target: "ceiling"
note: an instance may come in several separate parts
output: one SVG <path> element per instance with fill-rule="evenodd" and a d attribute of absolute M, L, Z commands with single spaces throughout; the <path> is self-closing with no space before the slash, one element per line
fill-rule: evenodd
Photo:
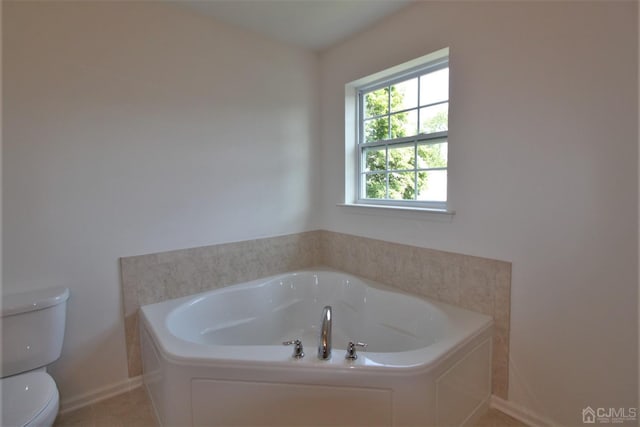
<path fill-rule="evenodd" d="M 207 0 L 185 0 L 178 3 L 200 13 L 211 16 L 219 20 L 288 44 L 292 44 L 312 50 L 319 51 L 339 42 L 362 30 L 416 0 Z"/>

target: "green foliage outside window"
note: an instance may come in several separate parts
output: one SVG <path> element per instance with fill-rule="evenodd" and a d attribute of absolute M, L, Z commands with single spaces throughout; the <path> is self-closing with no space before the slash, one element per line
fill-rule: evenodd
<path fill-rule="evenodd" d="M 366 175 L 366 197 L 374 199 L 416 200 L 415 162 L 417 154 L 419 168 L 447 167 L 446 155 L 442 151 L 443 144 L 417 144 L 417 153 L 414 152 L 414 145 L 411 143 L 403 146 L 389 146 L 388 150 L 383 147 L 370 148 L 365 150 L 365 171 L 381 171 Z M 391 86 L 367 93 L 364 102 L 365 117 L 381 117 L 365 121 L 364 127 L 365 141 L 369 142 L 399 138 L 416 134 L 418 129 L 409 128 L 409 112 L 389 114 L 389 107 L 393 111 L 400 108 L 404 96 L 395 86 Z M 446 111 L 436 114 L 421 123 L 420 129 L 421 133 L 428 133 L 447 130 L 448 117 Z M 428 186 L 428 171 L 417 171 L 417 187 L 418 194 Z M 399 171 L 386 174 L 386 170 Z M 388 196 L 386 182 L 388 178 Z"/>

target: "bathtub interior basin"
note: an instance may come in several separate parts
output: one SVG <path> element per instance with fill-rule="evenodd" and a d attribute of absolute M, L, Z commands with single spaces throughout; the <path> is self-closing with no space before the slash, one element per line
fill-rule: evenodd
<path fill-rule="evenodd" d="M 427 347 L 438 339 L 438 331 L 433 328 L 424 328 L 426 323 L 442 321 L 446 313 L 434 307 L 426 310 L 421 300 L 409 298 L 401 294 L 384 290 L 333 272 L 320 273 L 296 273 L 264 282 L 255 286 L 236 289 L 225 289 L 190 299 L 172 310 L 167 319 L 168 330 L 176 336 L 196 344 L 224 346 L 259 345 L 279 345 L 286 340 L 299 339 L 308 344 L 315 343 L 318 337 L 323 307 L 327 305 L 332 307 L 333 343 L 337 348 L 346 349 L 348 341 L 359 341 L 367 343 L 369 352 L 402 352 Z"/>
<path fill-rule="evenodd" d="M 323 306 L 332 306 L 332 353 L 345 354 L 349 341 L 367 343 L 366 352 L 361 352 L 356 365 L 417 367 L 424 364 L 424 360 L 442 356 L 478 333 L 491 327 L 492 319 L 488 316 L 437 302 L 415 297 L 377 283 L 339 272 L 327 270 L 295 272 L 214 290 L 199 294 L 142 307 L 143 320 L 147 320 L 158 337 L 159 348 L 173 360 L 199 358 L 205 361 L 215 354 L 217 358 L 233 361 L 287 361 L 293 349 L 282 346 L 283 341 L 301 339 L 307 355 L 315 353 L 318 344 Z M 342 363 L 341 358 L 332 357 L 332 363 Z"/>

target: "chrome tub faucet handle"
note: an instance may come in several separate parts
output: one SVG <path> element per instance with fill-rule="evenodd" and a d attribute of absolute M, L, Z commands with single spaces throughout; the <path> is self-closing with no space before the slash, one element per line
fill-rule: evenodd
<path fill-rule="evenodd" d="M 345 357 L 345 359 L 350 360 L 356 360 L 358 357 L 356 351 L 356 347 L 366 348 L 367 347 L 367 343 L 349 341 L 347 351 Z"/>
<path fill-rule="evenodd" d="M 304 351 L 302 341 L 298 339 L 293 340 L 285 341 L 281 344 L 286 345 L 294 345 L 294 347 L 292 357 L 293 358 L 299 359 L 304 357 Z"/>

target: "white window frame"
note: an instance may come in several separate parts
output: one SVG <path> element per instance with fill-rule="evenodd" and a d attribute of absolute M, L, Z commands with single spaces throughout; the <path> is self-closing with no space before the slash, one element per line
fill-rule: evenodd
<path fill-rule="evenodd" d="M 441 69 L 449 66 L 449 48 L 445 48 L 405 63 L 355 81 L 345 85 L 345 205 L 353 206 L 377 207 L 416 210 L 424 210 L 432 212 L 454 214 L 449 205 L 450 195 L 449 175 L 447 178 L 447 196 L 445 201 L 396 200 L 390 199 L 371 199 L 363 197 L 364 193 L 362 177 L 364 173 L 363 157 L 362 153 L 365 148 L 383 146 L 388 148 L 395 145 L 413 143 L 415 148 L 420 142 L 431 142 L 448 141 L 448 131 L 436 132 L 399 138 L 392 140 L 379 141 L 367 143 L 363 141 L 363 94 Z M 425 170 L 449 170 L 447 161 L 447 168 L 425 168 Z M 416 166 L 415 174 L 423 170 Z M 421 108 L 426 106 L 417 106 L 418 114 Z M 386 169 L 387 174 L 394 171 Z"/>

